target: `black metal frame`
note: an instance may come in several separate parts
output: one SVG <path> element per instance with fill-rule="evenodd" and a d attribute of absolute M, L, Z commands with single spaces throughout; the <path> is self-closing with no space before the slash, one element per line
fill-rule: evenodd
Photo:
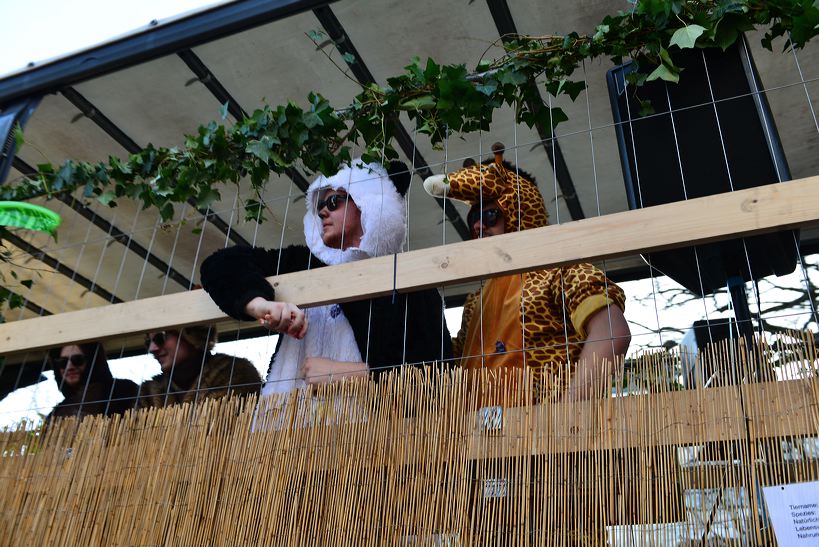
<path fill-rule="evenodd" d="M 572 219 L 577 220 L 585 217 L 577 192 L 560 146 L 551 129 L 536 122 L 535 127 L 541 139 L 541 143 L 554 169 L 556 180 L 567 208 Z M 502 40 L 507 41 L 518 32 L 506 0 L 486 0 L 489 9 Z M 530 102 L 527 106 L 533 111 L 539 110 L 542 106 Z M 539 94 L 534 81 L 530 81 L 527 85 L 534 88 L 534 92 Z"/>

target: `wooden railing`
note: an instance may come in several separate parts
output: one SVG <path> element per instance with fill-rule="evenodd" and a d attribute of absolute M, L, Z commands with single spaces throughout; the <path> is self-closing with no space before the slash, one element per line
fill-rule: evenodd
<path fill-rule="evenodd" d="M 314 270 L 270 277 L 279 299 L 306 306 L 354 300 L 388 294 L 394 290 L 407 292 L 424 288 L 445 286 L 517 272 L 586 261 L 591 261 L 811 225 L 819 223 L 819 175 L 793 181 L 587 219 L 479 240 L 462 242 Z M 226 317 L 202 290 L 198 290 L 0 324 L 0 353 L 5 355 L 86 341 L 111 339 L 134 333 L 224 321 Z"/>

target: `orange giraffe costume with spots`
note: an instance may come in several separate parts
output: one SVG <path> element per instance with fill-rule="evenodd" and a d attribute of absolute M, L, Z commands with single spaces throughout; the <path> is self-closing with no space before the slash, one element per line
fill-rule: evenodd
<path fill-rule="evenodd" d="M 563 367 L 565 363 L 576 364 L 586 337 L 585 324 L 592 315 L 612 304 L 624 308 L 625 296 L 622 290 L 591 264 L 582 264 L 541 270 L 490 279 L 484 283 L 482 289 L 468 296 L 464 308 L 461 328 L 453 343 L 453 354 L 461 357 L 461 365 L 468 369 L 485 368 L 501 370 L 507 367 L 530 367 L 530 372 L 535 375 L 535 385 L 544 385 L 547 393 L 536 393 L 539 400 L 555 400 L 568 385 L 568 374 L 574 370 Z M 423 186 L 432 195 L 465 201 L 473 205 L 495 202 L 504 214 L 506 232 L 546 226 L 548 217 L 542 196 L 531 176 L 517 169 L 502 158 L 504 146 L 497 142 L 492 148 L 496 158 L 479 165 L 470 165 L 447 175 L 428 178 Z"/>

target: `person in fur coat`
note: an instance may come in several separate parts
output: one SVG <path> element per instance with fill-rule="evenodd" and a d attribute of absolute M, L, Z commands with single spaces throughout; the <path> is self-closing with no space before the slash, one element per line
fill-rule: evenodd
<path fill-rule="evenodd" d="M 148 350 L 160 364 L 161 373 L 153 378 L 140 384 L 139 407 L 161 407 L 169 405 L 200 401 L 209 398 L 220 398 L 230 394 L 245 395 L 257 392 L 261 383 L 261 377 L 251 362 L 240 357 L 210 352 L 216 343 L 216 332 L 213 327 L 197 326 L 146 334 L 145 345 Z"/>
<path fill-rule="evenodd" d="M 49 351 L 49 360 L 54 372 L 54 380 L 65 398 L 52 411 L 45 420 L 49 422 L 52 418 L 74 416 L 81 418 L 88 415 L 105 414 L 103 415 L 121 414 L 136 405 L 137 385 L 128 379 L 116 379 L 112 376 L 103 346 L 97 341 L 83 344 L 63 346 Z"/>
<path fill-rule="evenodd" d="M 258 321 L 272 331 L 282 333 L 272 359 L 262 394 L 285 392 L 310 384 L 328 382 L 342 378 L 371 375 L 377 380 L 382 372 L 404 364 L 418 365 L 452 358 L 451 339 L 443 318 L 442 298 L 435 289 L 301 309 L 290 303 L 276 301 L 276 292 L 265 277 L 398 253 L 402 248 L 406 232 L 406 193 L 411 177 L 404 163 L 393 162 L 388 170 L 381 165 L 355 159 L 332 177 L 319 176 L 308 188 L 303 222 L 306 245 L 296 245 L 281 249 L 234 247 L 219 250 L 204 261 L 201 267 L 202 285 L 221 309 L 233 318 Z"/>

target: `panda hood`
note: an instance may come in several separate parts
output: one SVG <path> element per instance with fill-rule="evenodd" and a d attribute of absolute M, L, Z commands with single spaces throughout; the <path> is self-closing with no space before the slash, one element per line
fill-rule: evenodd
<path fill-rule="evenodd" d="M 306 202 L 307 211 L 304 217 L 304 232 L 307 245 L 313 254 L 326 264 L 339 264 L 366 258 L 393 254 L 401 251 L 406 235 L 407 218 L 405 194 L 411 177 L 405 165 L 400 162 L 392 162 L 388 170 L 379 163 L 365 163 L 357 157 L 332 177 L 318 176 L 308 188 Z M 349 247 L 344 250 L 327 247 L 322 240 L 322 225 L 316 206 L 320 196 L 327 189 L 342 190 L 349 194 L 359 209 L 363 235 L 359 247 Z"/>

